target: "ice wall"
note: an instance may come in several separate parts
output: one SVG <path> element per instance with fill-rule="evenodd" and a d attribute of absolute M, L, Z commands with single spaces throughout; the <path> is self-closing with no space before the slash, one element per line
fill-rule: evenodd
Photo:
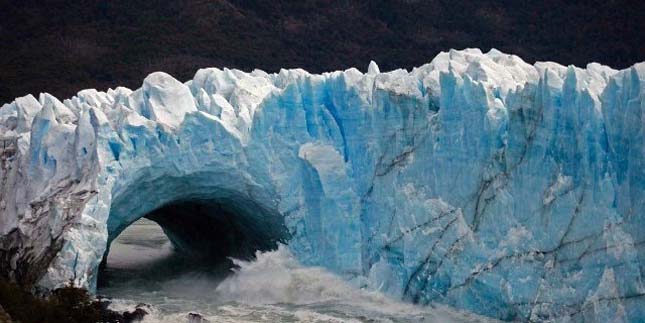
<path fill-rule="evenodd" d="M 164 73 L 151 73 L 137 91 L 119 88 L 105 92 L 85 90 L 62 102 L 47 94 L 20 98 L 0 108 L 0 133 L 5 143 L 0 171 L 0 269 L 10 277 L 50 288 L 69 282 L 93 288 L 99 263 L 110 239 L 140 217 L 173 201 L 210 199 L 233 209 L 253 207 L 255 216 L 280 216 L 289 232 L 288 246 L 302 263 L 323 266 L 358 284 L 421 304 L 439 302 L 506 320 L 638 321 L 645 319 L 645 133 L 645 63 L 620 71 L 593 62 L 584 69 L 547 62 L 530 65 L 513 55 L 470 49 L 440 53 L 432 62 L 411 71 L 397 70 L 382 74 L 373 62 L 365 75 L 357 69 L 314 75 L 301 70 L 283 70 L 276 74 L 211 68 L 199 70 L 193 80 L 183 84 Z"/>

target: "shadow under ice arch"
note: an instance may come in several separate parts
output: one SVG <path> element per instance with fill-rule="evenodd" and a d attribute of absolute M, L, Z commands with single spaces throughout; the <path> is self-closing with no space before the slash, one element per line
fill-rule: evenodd
<path fill-rule="evenodd" d="M 256 251 L 266 251 L 277 247 L 278 242 L 285 242 L 288 238 L 288 232 L 284 224 L 284 217 L 271 205 L 267 205 L 266 198 L 257 198 L 239 190 L 240 184 L 249 185 L 243 179 L 226 172 L 204 172 L 192 173 L 181 177 L 160 175 L 155 177 L 145 171 L 137 181 L 115 194 L 107 223 L 108 231 L 107 247 L 103 260 L 107 259 L 111 242 L 128 226 L 143 216 L 158 223 L 169 238 L 176 250 L 190 256 L 203 258 L 210 262 L 222 261 L 229 257 L 246 259 L 252 257 Z"/>

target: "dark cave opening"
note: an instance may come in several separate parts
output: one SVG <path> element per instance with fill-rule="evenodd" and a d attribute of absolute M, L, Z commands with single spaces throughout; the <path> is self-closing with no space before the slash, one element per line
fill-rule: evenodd
<path fill-rule="evenodd" d="M 230 258 L 249 260 L 254 258 L 257 251 L 275 250 L 280 242 L 285 242 L 288 235 L 282 217 L 266 210 L 249 201 L 221 198 L 212 200 L 206 199 L 190 199 L 175 201 L 162 206 L 147 214 L 132 224 L 110 241 L 110 245 L 103 258 L 98 277 L 98 287 L 105 289 L 133 279 L 152 282 L 172 279 L 190 272 L 198 272 L 223 277 L 230 273 L 234 265 Z"/>
<path fill-rule="evenodd" d="M 164 231 L 177 251 L 193 257 L 218 262 L 230 257 L 247 260 L 253 257 L 256 251 L 265 251 L 275 249 L 280 241 L 284 241 L 286 231 L 283 226 L 266 217 L 249 215 L 244 208 L 237 208 L 235 203 L 223 203 L 219 201 L 208 201 L 191 200 L 175 202 L 164 206 L 144 216 L 157 223 Z"/>

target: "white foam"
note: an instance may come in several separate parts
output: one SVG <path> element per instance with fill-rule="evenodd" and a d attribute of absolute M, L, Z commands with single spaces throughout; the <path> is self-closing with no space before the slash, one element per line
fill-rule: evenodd
<path fill-rule="evenodd" d="M 145 294 L 151 298 L 141 300 L 137 294 L 138 301 L 152 302 L 152 311 L 143 322 L 152 323 L 188 322 L 188 313 L 199 313 L 206 319 L 212 322 L 229 322 L 233 323 L 248 322 L 333 322 L 354 323 L 369 320 L 373 322 L 487 322 L 494 321 L 458 311 L 445 306 L 435 306 L 421 307 L 396 301 L 378 292 L 355 287 L 333 274 L 319 267 L 306 267 L 301 265 L 286 247 L 281 245 L 277 250 L 263 253 L 258 252 L 254 261 L 233 260 L 238 267 L 235 273 L 220 283 L 210 281 L 207 277 L 187 274 L 177 279 L 169 280 L 163 284 L 162 290 Z M 133 301 L 117 300 L 111 305 L 112 309 L 120 311 L 133 310 L 137 303 Z"/>

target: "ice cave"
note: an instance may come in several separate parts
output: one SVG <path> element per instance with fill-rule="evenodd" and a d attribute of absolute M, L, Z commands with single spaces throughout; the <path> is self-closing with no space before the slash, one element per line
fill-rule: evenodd
<path fill-rule="evenodd" d="M 158 224 L 170 241 L 176 251 L 188 256 L 214 263 L 224 261 L 229 258 L 242 259 L 251 259 L 257 251 L 275 250 L 279 243 L 285 243 L 288 238 L 288 232 L 283 219 L 276 210 L 256 203 L 252 198 L 240 192 L 226 190 L 219 187 L 214 179 L 222 176 L 215 174 L 199 174 L 199 176 L 148 178 L 125 190 L 114 199 L 108 220 L 108 237 L 104 260 L 106 260 L 111 242 L 128 226 L 143 217 Z M 229 181 L 230 177 L 223 176 Z"/>

